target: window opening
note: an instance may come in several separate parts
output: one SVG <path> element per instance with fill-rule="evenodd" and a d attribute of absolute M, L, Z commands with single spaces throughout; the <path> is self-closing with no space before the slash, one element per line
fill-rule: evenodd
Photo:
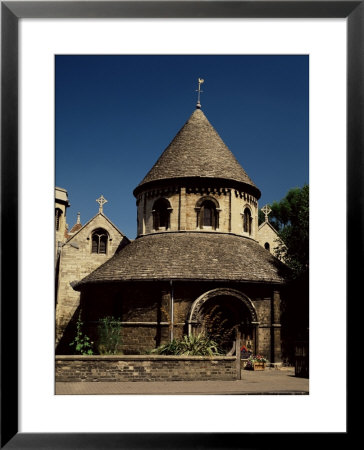
<path fill-rule="evenodd" d="M 249 209 L 250 208 L 245 208 L 243 218 L 243 230 L 250 235 L 251 235 L 252 231 L 252 220 L 251 213 Z"/>
<path fill-rule="evenodd" d="M 108 236 L 107 232 L 103 229 L 98 229 L 93 232 L 92 237 L 92 253 L 102 254 L 106 254 L 107 252 L 107 242 Z"/>

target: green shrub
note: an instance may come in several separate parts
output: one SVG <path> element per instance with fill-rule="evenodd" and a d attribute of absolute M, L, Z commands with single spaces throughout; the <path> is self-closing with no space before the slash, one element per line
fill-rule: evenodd
<path fill-rule="evenodd" d="M 108 316 L 98 320 L 98 336 L 97 347 L 99 354 L 103 355 L 107 355 L 122 354 L 122 344 L 121 327 L 120 319 L 115 318 L 112 316 Z"/>
<path fill-rule="evenodd" d="M 69 345 L 75 347 L 75 354 L 88 355 L 93 355 L 94 353 L 92 349 L 93 342 L 90 339 L 87 335 L 83 334 L 82 329 L 83 323 L 81 320 L 81 311 L 80 311 L 77 322 L 76 327 L 76 335 L 74 339 Z"/>
<path fill-rule="evenodd" d="M 166 355 L 173 355 L 196 356 L 209 356 L 220 355 L 221 353 L 216 342 L 211 339 L 203 333 L 201 333 L 197 335 L 183 336 L 183 339 L 174 339 L 169 343 L 161 346 L 151 351 L 155 354 Z"/>

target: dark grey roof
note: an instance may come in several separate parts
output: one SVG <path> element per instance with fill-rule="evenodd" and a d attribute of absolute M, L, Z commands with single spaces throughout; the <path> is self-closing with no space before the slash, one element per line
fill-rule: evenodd
<path fill-rule="evenodd" d="M 200 109 L 196 109 L 185 124 L 159 158 L 152 168 L 137 187 L 134 192 L 136 194 L 141 190 L 141 186 L 157 181 L 169 179 L 176 179 L 196 177 L 202 178 L 232 180 L 239 183 L 252 187 L 257 197 L 260 198 L 260 191 L 254 184 L 247 174 Z"/>
<path fill-rule="evenodd" d="M 283 265 L 266 250 L 261 247 L 256 241 L 245 237 L 232 234 L 200 231 L 202 232 L 168 232 L 146 235 L 138 238 L 126 246 L 105 263 L 78 283 L 75 289 L 79 290 L 84 285 L 91 283 L 113 282 L 139 280 L 199 280 L 269 282 L 278 283 L 285 282 L 280 272 Z"/>

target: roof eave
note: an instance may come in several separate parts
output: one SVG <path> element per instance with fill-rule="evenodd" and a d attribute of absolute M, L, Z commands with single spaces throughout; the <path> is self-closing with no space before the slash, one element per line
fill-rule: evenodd
<path fill-rule="evenodd" d="M 286 280 L 277 280 L 269 279 L 261 280 L 239 279 L 223 279 L 189 278 L 164 277 L 159 278 L 136 278 L 113 280 L 94 280 L 83 282 L 84 281 L 77 282 L 72 286 L 74 290 L 81 291 L 85 287 L 96 285 L 105 285 L 109 284 L 111 285 L 128 283 L 153 282 L 168 282 L 172 281 L 179 282 L 189 282 L 187 283 L 196 282 L 204 282 L 209 283 L 213 282 L 218 283 L 235 283 L 248 284 L 271 285 L 282 285 L 286 284 Z"/>
<path fill-rule="evenodd" d="M 181 186 L 185 187 L 194 186 L 202 186 L 206 187 L 207 184 L 212 187 L 221 187 L 241 190 L 254 196 L 258 201 L 261 196 L 260 190 L 254 185 L 241 181 L 227 178 L 207 177 L 175 177 L 171 178 L 168 178 L 153 180 L 143 183 L 141 183 L 134 189 L 133 193 L 136 198 L 144 191 L 161 188 L 168 186 Z"/>

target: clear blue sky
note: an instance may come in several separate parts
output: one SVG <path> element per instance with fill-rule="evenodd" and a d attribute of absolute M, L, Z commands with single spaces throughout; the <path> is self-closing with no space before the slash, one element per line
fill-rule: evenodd
<path fill-rule="evenodd" d="M 201 97 L 202 110 L 253 181 L 263 193 L 258 206 L 283 198 L 289 189 L 309 183 L 309 57 L 304 55 L 259 55 L 255 56 L 235 55 L 198 55 L 194 56 L 124 55 L 57 55 L 55 84 L 56 104 L 56 185 L 67 189 L 71 205 L 67 213 L 67 222 L 72 228 L 79 210 L 83 225 L 99 211 L 95 200 L 102 194 L 108 201 L 103 211 L 115 225 L 131 239 L 136 238 L 136 204 L 132 192 L 195 109 L 197 97 L 197 77 L 204 78 Z"/>

